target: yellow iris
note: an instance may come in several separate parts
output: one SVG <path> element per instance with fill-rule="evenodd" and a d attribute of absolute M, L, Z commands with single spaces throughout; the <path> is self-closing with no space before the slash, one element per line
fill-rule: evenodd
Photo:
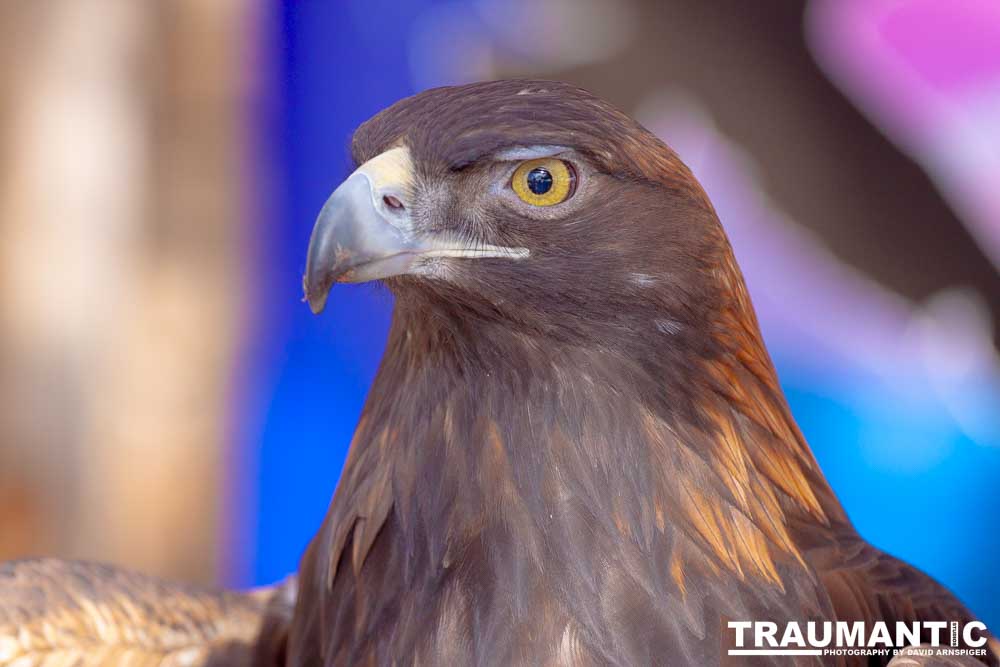
<path fill-rule="evenodd" d="M 526 161 L 519 165 L 512 176 L 511 187 L 521 200 L 534 206 L 551 206 L 563 202 L 572 195 L 575 184 L 575 174 L 567 163 L 556 158 L 542 158 Z"/>

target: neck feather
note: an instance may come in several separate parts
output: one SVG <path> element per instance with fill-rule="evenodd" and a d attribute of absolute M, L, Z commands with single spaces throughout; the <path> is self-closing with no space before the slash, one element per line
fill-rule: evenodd
<path fill-rule="evenodd" d="M 425 555 L 409 562 L 445 567 L 476 542 L 491 539 L 503 544 L 516 534 L 516 560 L 545 569 L 546 554 L 569 558 L 581 548 L 581 534 L 593 536 L 592 553 L 615 551 L 615 541 L 669 562 L 671 577 L 682 594 L 692 578 L 726 570 L 741 579 L 751 577 L 781 587 L 781 567 L 804 563 L 790 524 L 846 521 L 787 409 L 740 280 L 733 285 L 734 302 L 721 313 L 710 344 L 679 362 L 669 349 L 648 355 L 569 344 L 511 331 L 499 323 L 475 318 L 462 319 L 398 303 L 384 360 L 361 419 L 327 524 L 329 576 L 334 576 L 350 537 L 352 566 L 358 570 L 390 514 L 404 549 Z"/>

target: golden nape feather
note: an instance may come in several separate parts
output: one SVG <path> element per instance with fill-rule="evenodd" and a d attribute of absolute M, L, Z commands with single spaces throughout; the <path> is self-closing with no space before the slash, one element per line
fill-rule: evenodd
<path fill-rule="evenodd" d="M 0 667 L 92 667 L 108 665 L 153 666 L 188 666 L 249 664 L 261 638 L 261 629 L 280 627 L 291 612 L 294 584 L 242 593 L 216 592 L 164 582 L 156 578 L 104 565 L 48 559 L 9 562 L 0 567 Z"/>

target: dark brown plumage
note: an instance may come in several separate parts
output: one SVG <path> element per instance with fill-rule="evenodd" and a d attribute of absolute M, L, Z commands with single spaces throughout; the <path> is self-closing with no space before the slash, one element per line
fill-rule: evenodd
<path fill-rule="evenodd" d="M 972 617 L 949 593 L 924 575 L 867 545 L 856 535 L 788 411 L 727 240 L 705 193 L 673 152 L 632 120 L 583 90 L 552 82 L 505 81 L 433 90 L 400 102 L 365 123 L 355 134 L 352 153 L 358 166 L 394 147 L 408 148 L 414 177 L 406 192 L 415 235 L 448 233 L 481 245 L 527 248 L 528 259 L 431 260 L 414 274 L 386 278 L 397 302 L 385 357 L 369 396 L 327 519 L 302 562 L 302 588 L 288 649 L 292 665 L 390 663 L 405 655 L 422 664 L 716 664 L 721 660 L 725 619 L 812 620 L 964 620 Z M 575 196 L 552 210 L 518 209 L 502 191 L 510 168 L 496 154 L 531 146 L 560 146 L 581 177 Z M 306 294 L 327 289 L 331 278 L 309 280 Z"/>
<path fill-rule="evenodd" d="M 585 91 L 555 82 L 504 81 L 428 91 L 394 105 L 363 125 L 354 136 L 353 155 L 359 169 L 329 198 L 313 233 L 305 282 L 307 299 L 319 311 L 333 282 L 382 279 L 397 297 L 390 336 L 327 518 L 302 560 L 294 615 L 269 615 L 256 665 L 713 665 L 725 658 L 727 620 L 969 620 L 973 617 L 947 591 L 911 567 L 876 550 L 858 537 L 825 480 L 786 406 L 728 242 L 705 193 L 675 154 L 638 124 Z M 575 177 L 573 195 L 553 206 L 531 206 L 510 188 L 519 162 L 540 157 L 562 160 Z"/>

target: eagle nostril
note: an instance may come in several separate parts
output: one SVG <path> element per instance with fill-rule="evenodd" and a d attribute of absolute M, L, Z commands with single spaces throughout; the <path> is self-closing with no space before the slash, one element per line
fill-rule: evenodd
<path fill-rule="evenodd" d="M 383 196 L 383 201 L 386 206 L 395 211 L 400 211 L 405 209 L 405 207 L 401 201 L 397 197 L 390 195 Z"/>

